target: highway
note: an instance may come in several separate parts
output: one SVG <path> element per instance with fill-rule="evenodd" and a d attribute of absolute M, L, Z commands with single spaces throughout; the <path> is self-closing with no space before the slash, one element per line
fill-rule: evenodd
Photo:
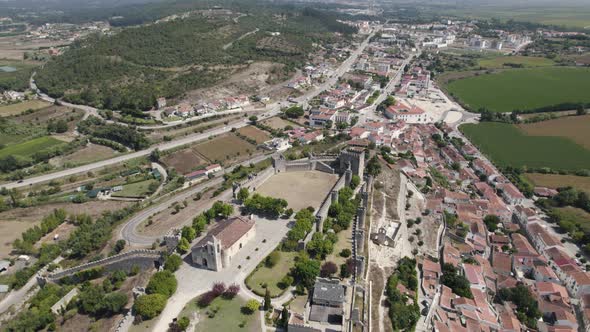
<path fill-rule="evenodd" d="M 90 164 L 46 174 L 36 176 L 19 181 L 2 184 L 0 186 L 9 189 L 24 187 L 94 170 L 124 162 L 135 158 L 147 156 L 155 149 L 165 151 L 206 139 L 218 135 L 229 132 L 233 128 L 241 128 L 249 124 L 247 118 L 240 121 L 224 127 L 215 128 L 202 133 L 190 135 L 176 140 L 159 144 L 146 149 Z M 374 33 L 373 31 L 361 44 L 340 66 L 330 78 L 323 83 L 295 99 L 299 103 L 306 107 L 308 101 L 328 89 L 337 82 L 338 78 L 350 69 L 358 57 L 365 49 Z M 266 108 L 271 109 L 259 117 L 260 120 L 272 117 L 280 113 L 280 108 L 289 103 L 278 102 Z M 83 105 L 76 105 L 62 102 L 64 106 L 76 108 L 84 110 L 89 114 L 94 114 L 97 110 L 91 107 Z M 56 100 L 40 92 L 35 85 L 33 77 L 31 77 L 31 88 L 38 92 L 41 99 L 51 102 Z"/>

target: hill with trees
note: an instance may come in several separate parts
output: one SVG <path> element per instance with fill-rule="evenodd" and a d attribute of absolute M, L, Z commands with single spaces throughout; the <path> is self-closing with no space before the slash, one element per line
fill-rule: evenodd
<path fill-rule="evenodd" d="M 335 17 L 327 12 L 312 9 L 294 10 L 283 8 L 283 12 L 277 9 L 262 9 L 254 13 L 233 12 L 228 15 L 206 16 L 202 13 L 196 13 L 169 21 L 126 28 L 112 35 L 96 34 L 72 44 L 64 54 L 49 61 L 37 74 L 37 83 L 40 89 L 53 97 L 106 109 L 137 111 L 151 108 L 158 97 L 177 97 L 190 90 L 211 86 L 233 72 L 242 68 L 253 61 L 269 61 L 284 64 L 289 71 L 304 63 L 314 44 L 326 44 L 341 38 L 337 33 L 347 36 L 355 32 L 355 28 L 338 22 Z M 256 29 L 258 33 L 252 33 L 242 38 L 238 38 Z"/>

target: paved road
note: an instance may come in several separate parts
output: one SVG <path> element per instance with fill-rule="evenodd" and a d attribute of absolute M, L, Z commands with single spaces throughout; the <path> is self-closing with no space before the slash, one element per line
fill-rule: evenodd
<path fill-rule="evenodd" d="M 230 131 L 232 127 L 239 128 L 249 125 L 247 119 L 244 119 L 239 122 L 220 128 L 215 128 L 200 134 L 194 134 L 169 142 L 162 143 L 151 147 L 147 149 L 124 155 L 90 164 L 56 172 L 33 177 L 17 182 L 6 183 L 0 186 L 8 189 L 19 188 L 56 179 L 94 170 L 127 161 L 132 159 L 149 155 L 156 148 L 162 151 L 169 150 L 214 136 L 222 134 Z M 307 106 L 307 102 L 336 83 L 339 77 L 349 70 L 356 60 L 365 49 L 374 33 L 363 41 L 359 47 L 341 65 L 329 79 L 324 83 L 312 89 L 296 99 L 297 102 Z M 289 103 L 278 102 L 267 107 L 271 109 L 258 118 L 262 119 L 269 118 L 280 113 L 280 108 Z M 37 88 L 32 77 L 31 80 L 31 88 L 40 94 L 40 98 L 52 102 L 56 101 L 54 99 L 41 93 Z M 87 110 L 87 113 L 93 114 L 97 110 L 88 106 L 80 105 L 76 105 L 65 103 L 69 107 L 74 107 Z"/>
<path fill-rule="evenodd" d="M 164 234 L 160 236 L 149 236 L 138 234 L 136 229 L 140 224 L 151 216 L 161 212 L 173 205 L 189 199 L 194 195 L 202 191 L 206 188 L 216 186 L 223 182 L 223 176 L 220 175 L 210 180 L 174 195 L 167 199 L 154 205 L 148 207 L 136 214 L 126 222 L 119 232 L 119 238 L 127 241 L 131 245 L 150 245 Z M 272 155 L 260 155 L 245 161 L 239 164 L 245 166 L 250 164 L 259 162 L 270 157 Z M 231 198 L 231 189 L 229 189 L 215 198 L 220 200 L 225 200 Z M 238 164 L 226 169 L 226 172 L 231 172 Z M 209 206 L 213 204 L 215 200 L 211 200 Z"/>
<path fill-rule="evenodd" d="M 202 133 L 190 135 L 176 140 L 155 145 L 147 149 L 123 155 L 113 158 L 86 165 L 51 173 L 33 177 L 17 182 L 13 182 L 0 185 L 8 189 L 17 188 L 39 183 L 46 182 L 56 179 L 90 171 L 116 164 L 140 157 L 148 156 L 153 150 L 158 149 L 164 151 L 172 149 L 199 141 L 207 139 L 211 137 L 230 132 L 232 128 L 239 128 L 249 125 L 248 119 L 244 119 L 226 126 L 212 129 Z M 266 116 L 259 116 L 260 120 L 276 115 L 281 111 L 277 108 L 264 114 Z"/>

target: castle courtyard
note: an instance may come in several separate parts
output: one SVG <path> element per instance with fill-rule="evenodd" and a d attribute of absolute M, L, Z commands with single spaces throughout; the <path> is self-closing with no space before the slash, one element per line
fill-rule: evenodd
<path fill-rule="evenodd" d="M 292 172 L 283 172 L 273 175 L 255 191 L 263 195 L 287 200 L 289 207 L 296 211 L 311 206 L 317 209 L 322 203 L 338 179 L 338 174 L 330 174 L 319 171 L 296 171 Z"/>

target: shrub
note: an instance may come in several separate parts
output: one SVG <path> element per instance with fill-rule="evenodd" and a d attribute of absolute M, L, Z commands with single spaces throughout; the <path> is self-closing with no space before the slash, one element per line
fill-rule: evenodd
<path fill-rule="evenodd" d="M 279 288 L 284 289 L 291 286 L 293 284 L 294 280 L 290 275 L 285 275 L 278 284 Z"/>
<path fill-rule="evenodd" d="M 343 249 L 340 253 L 340 256 L 346 258 L 350 257 L 351 255 L 351 250 L 346 248 L 347 249 Z"/>
<path fill-rule="evenodd" d="M 226 290 L 226 286 L 225 284 L 221 282 L 218 282 L 213 284 L 211 292 L 216 296 L 216 297 L 222 295 Z"/>
<path fill-rule="evenodd" d="M 223 294 L 223 297 L 227 299 L 233 299 L 238 294 L 240 290 L 240 286 L 236 284 L 231 284 Z"/>
<path fill-rule="evenodd" d="M 246 314 L 252 314 L 257 311 L 258 311 L 260 307 L 260 303 L 256 300 L 254 299 L 252 299 L 248 301 L 244 307 L 242 307 L 242 311 Z"/>
<path fill-rule="evenodd" d="M 271 268 L 273 267 L 279 262 L 280 258 L 280 254 L 278 251 L 274 251 L 266 257 L 265 262 L 265 266 L 269 268 Z"/>
<path fill-rule="evenodd" d="M 159 315 L 166 305 L 167 297 L 161 294 L 149 294 L 147 295 L 143 295 L 137 298 L 134 305 L 135 312 L 143 319 L 148 320 L 153 318 Z"/>
<path fill-rule="evenodd" d="M 181 331 L 185 331 L 188 327 L 190 323 L 190 319 L 188 317 L 184 316 L 179 319 L 178 318 L 177 324 L 179 328 Z"/>
<path fill-rule="evenodd" d="M 209 306 L 212 301 L 217 297 L 212 291 L 209 291 L 201 295 L 197 301 L 198 306 L 203 308 Z"/>

